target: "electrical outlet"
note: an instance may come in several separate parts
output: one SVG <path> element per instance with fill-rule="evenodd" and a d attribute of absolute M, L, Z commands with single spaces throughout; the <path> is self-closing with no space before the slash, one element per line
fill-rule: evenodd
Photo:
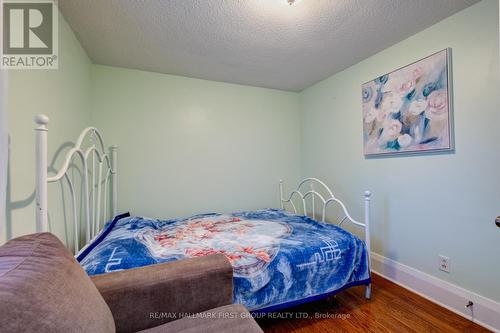
<path fill-rule="evenodd" d="M 442 255 L 439 255 L 439 270 L 449 273 L 450 273 L 450 258 Z"/>

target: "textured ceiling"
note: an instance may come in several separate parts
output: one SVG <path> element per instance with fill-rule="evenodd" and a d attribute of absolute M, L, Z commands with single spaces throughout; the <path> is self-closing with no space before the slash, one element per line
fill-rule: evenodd
<path fill-rule="evenodd" d="M 60 9 L 94 63 L 235 83 L 286 90 L 299 91 L 376 53 L 479 1 L 477 0 L 302 0 L 291 6 L 283 0 L 59 0 Z"/>

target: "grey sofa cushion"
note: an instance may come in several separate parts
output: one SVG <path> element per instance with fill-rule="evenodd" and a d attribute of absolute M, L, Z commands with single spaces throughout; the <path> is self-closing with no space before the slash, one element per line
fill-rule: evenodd
<path fill-rule="evenodd" d="M 117 333 L 130 333 L 157 326 L 176 319 L 182 313 L 196 313 L 233 303 L 233 269 L 230 262 L 224 255 L 219 254 L 202 257 L 186 259 L 93 276 L 91 278 L 94 283 L 113 313 Z M 154 313 L 167 313 L 171 315 L 155 317 Z"/>
<path fill-rule="evenodd" d="M 115 328 L 113 318 L 109 308 L 90 279 L 63 244 L 54 235 L 47 233 L 42 233 L 25 236 L 11 240 L 0 248 L 0 331 L 8 332 L 114 332 Z"/>
<path fill-rule="evenodd" d="M 258 333 L 263 331 L 257 324 L 243 305 L 235 304 L 220 307 L 196 314 L 192 317 L 187 317 L 146 330 L 140 332 L 145 333 L 174 333 L 172 332 L 185 333 L 215 332 L 222 333 L 226 332 L 231 333 Z"/>

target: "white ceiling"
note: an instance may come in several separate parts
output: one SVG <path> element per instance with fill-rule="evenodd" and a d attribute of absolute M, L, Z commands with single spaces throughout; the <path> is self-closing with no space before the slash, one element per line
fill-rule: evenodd
<path fill-rule="evenodd" d="M 233 83 L 295 91 L 299 91 L 376 53 L 479 1 L 477 0 L 302 0 L 290 7 L 284 0 L 59 0 L 60 9 L 94 63 Z"/>

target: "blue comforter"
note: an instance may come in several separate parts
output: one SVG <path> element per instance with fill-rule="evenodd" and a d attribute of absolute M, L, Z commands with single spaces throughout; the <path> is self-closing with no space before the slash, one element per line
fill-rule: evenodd
<path fill-rule="evenodd" d="M 354 235 L 334 225 L 318 222 L 308 217 L 294 215 L 284 211 L 270 209 L 250 212 L 241 212 L 228 215 L 214 214 L 197 215 L 186 219 L 158 220 L 139 217 L 127 217 L 116 219 L 107 226 L 96 240 L 77 258 L 89 275 L 94 275 L 164 262 L 219 253 L 224 255 L 231 261 L 234 272 L 234 302 L 243 304 L 250 310 L 274 310 L 331 294 L 350 286 L 370 283 L 368 260 L 364 243 Z"/>

